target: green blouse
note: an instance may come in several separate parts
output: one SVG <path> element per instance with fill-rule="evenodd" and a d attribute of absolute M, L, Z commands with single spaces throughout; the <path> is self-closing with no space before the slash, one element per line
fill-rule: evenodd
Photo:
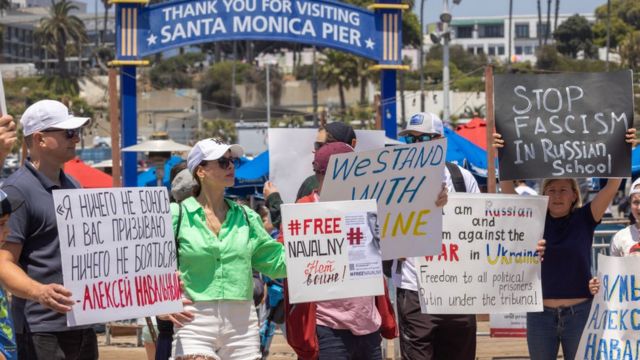
<path fill-rule="evenodd" d="M 229 210 L 217 237 L 206 225 L 204 209 L 194 197 L 189 197 L 182 202 L 182 217 L 178 240 L 179 269 L 185 286 L 185 290 L 190 299 L 194 301 L 233 300 L 251 300 L 253 293 L 252 268 L 272 278 L 286 278 L 286 269 L 284 247 L 267 233 L 258 214 L 247 207 L 243 210 L 239 204 L 227 200 Z M 177 227 L 179 208 L 174 202 L 171 206 L 174 234 Z"/>

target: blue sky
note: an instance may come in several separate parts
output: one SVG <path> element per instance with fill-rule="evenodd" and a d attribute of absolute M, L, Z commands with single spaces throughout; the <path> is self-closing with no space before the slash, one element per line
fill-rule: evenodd
<path fill-rule="evenodd" d="M 452 6 L 453 1 L 450 0 L 451 11 L 453 16 L 477 16 L 508 15 L 508 0 L 462 0 L 460 5 Z M 605 4 L 607 0 L 561 0 L 560 5 L 560 13 L 564 14 L 569 13 L 593 13 L 595 9 L 598 5 Z M 425 23 L 436 22 L 442 9 L 442 0 L 425 0 Z M 514 14 L 537 14 L 537 0 L 513 0 Z M 88 12 L 94 12 L 95 0 L 81 0 L 88 4 Z M 546 15 L 546 8 L 547 0 L 542 0 L 542 10 Z M 100 0 L 98 3 L 98 8 L 100 12 L 104 11 Z M 419 8 L 420 0 L 414 0 Z M 553 0 L 551 5 L 555 4 L 555 0 Z"/>
<path fill-rule="evenodd" d="M 460 5 L 452 5 L 453 1 L 449 1 L 450 10 L 454 18 L 457 16 L 465 17 L 472 16 L 508 16 L 509 6 L 509 0 L 462 0 Z M 560 14 L 589 13 L 593 14 L 595 10 L 599 5 L 606 4 L 606 0 L 560 0 Z M 513 15 L 537 15 L 537 0 L 513 0 Z M 439 14 L 441 13 L 443 6 L 443 0 L 425 0 L 425 23 L 430 23 L 438 21 Z M 541 0 L 542 12 L 546 18 L 547 0 Z M 552 0 L 552 17 L 555 9 L 555 0 Z M 419 8 L 420 0 L 414 0 Z"/>

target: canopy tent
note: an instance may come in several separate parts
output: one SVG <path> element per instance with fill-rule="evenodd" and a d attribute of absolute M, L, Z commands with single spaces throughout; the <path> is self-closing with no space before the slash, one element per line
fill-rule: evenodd
<path fill-rule="evenodd" d="M 155 167 L 151 167 L 145 171 L 138 174 L 137 182 L 137 186 L 143 187 L 148 186 L 157 186 L 156 169 Z M 170 186 L 170 172 L 173 167 L 181 162 L 186 161 L 178 156 L 173 155 L 167 161 L 164 166 L 164 170 L 163 185 L 169 188 Z"/>
<path fill-rule="evenodd" d="M 631 163 L 632 177 L 635 178 L 639 176 L 640 176 L 640 146 L 639 146 L 632 150 L 632 165 Z"/>
<path fill-rule="evenodd" d="M 264 183 L 268 180 L 269 172 L 269 155 L 268 151 L 264 151 L 252 160 L 242 157 L 235 174 L 235 183 L 233 188 L 227 188 L 226 191 L 227 196 L 237 196 L 244 197 L 252 195 L 260 197 Z"/>
<path fill-rule="evenodd" d="M 77 180 L 83 188 L 108 188 L 113 186 L 113 180 L 111 176 L 86 164 L 78 158 L 69 161 L 64 164 L 64 172 Z"/>
<path fill-rule="evenodd" d="M 456 133 L 463 137 L 482 149 L 486 150 L 487 146 L 486 137 L 486 121 L 478 117 L 471 119 L 468 123 L 460 125 L 456 127 Z"/>
<path fill-rule="evenodd" d="M 236 169 L 235 178 L 235 187 L 250 186 L 256 186 L 254 185 L 262 186 L 263 183 L 268 180 L 269 170 L 269 155 L 268 151 L 264 151 L 252 160 L 242 164 Z"/>

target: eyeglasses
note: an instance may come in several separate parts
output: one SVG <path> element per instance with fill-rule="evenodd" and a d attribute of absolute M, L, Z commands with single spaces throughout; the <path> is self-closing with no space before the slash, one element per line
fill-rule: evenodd
<path fill-rule="evenodd" d="M 229 169 L 232 163 L 236 168 L 238 159 L 234 157 L 222 157 L 218 159 L 216 160 L 218 164 L 218 165 L 221 169 L 225 170 Z"/>
<path fill-rule="evenodd" d="M 57 132 L 64 132 L 67 139 L 72 139 L 77 135 L 80 133 L 80 128 L 72 129 L 58 129 L 52 128 L 54 129 L 47 129 L 40 131 L 44 133 Z"/>
<path fill-rule="evenodd" d="M 409 135 L 405 136 L 405 140 L 407 144 L 410 144 L 424 142 L 429 141 L 440 136 L 439 134 L 424 134 L 420 135 Z"/>

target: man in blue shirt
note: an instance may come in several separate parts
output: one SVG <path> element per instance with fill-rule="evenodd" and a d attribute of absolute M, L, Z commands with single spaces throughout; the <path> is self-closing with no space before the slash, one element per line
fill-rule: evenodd
<path fill-rule="evenodd" d="M 30 156 L 29 161 L 6 180 L 2 188 L 9 196 L 24 199 L 24 204 L 13 213 L 9 221 L 10 232 L 0 252 L 0 281 L 13 294 L 12 311 L 20 359 L 98 359 L 97 337 L 91 327 L 68 328 L 66 324 L 66 315 L 74 304 L 70 291 L 62 285 L 62 271 L 58 233 L 52 193 L 53 189 L 71 189 L 80 187 L 75 180 L 65 175 L 62 169 L 64 163 L 74 158 L 76 145 L 79 141 L 79 131 L 90 119 L 74 117 L 63 103 L 51 100 L 42 100 L 32 105 L 25 111 L 20 120 Z"/>

